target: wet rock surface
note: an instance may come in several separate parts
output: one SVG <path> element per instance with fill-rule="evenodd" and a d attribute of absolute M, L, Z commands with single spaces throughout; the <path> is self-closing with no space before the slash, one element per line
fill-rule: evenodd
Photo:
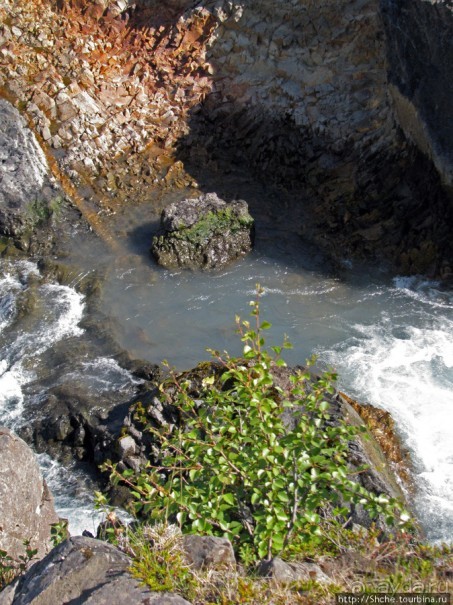
<path fill-rule="evenodd" d="M 92 473 L 96 474 L 97 466 L 109 458 L 117 456 L 117 448 L 122 453 L 121 458 L 129 458 L 131 452 L 126 443 L 123 448 L 117 440 L 132 402 L 143 393 L 150 389 L 159 373 L 159 367 L 136 360 L 129 361 L 126 356 L 120 357 L 121 366 L 114 359 L 94 357 L 92 347 L 75 343 L 76 353 L 65 341 L 61 353 L 58 345 L 54 353 L 60 360 L 58 370 L 53 373 L 50 385 L 43 391 L 44 384 L 39 381 L 25 388 L 27 395 L 32 401 L 39 397 L 40 402 L 39 411 L 30 405 L 23 413 L 25 421 L 19 430 L 19 434 L 39 452 L 45 452 L 64 464 L 71 465 L 75 462 L 88 463 Z M 93 361 L 84 367 L 82 355 L 85 350 Z M 96 371 L 102 373 L 101 385 L 97 384 Z M 109 379 L 115 382 L 116 388 L 102 382 Z M 134 375 L 135 370 L 140 376 Z"/>
<path fill-rule="evenodd" d="M 0 98 L 0 230 L 5 235 L 19 235 L 35 220 L 39 220 L 39 211 L 45 213 L 48 203 L 57 196 L 57 190 L 50 181 L 49 170 L 46 159 L 34 135 L 17 110 L 8 102 Z"/>
<path fill-rule="evenodd" d="M 453 29 L 453 8 L 448 0 L 381 0 L 381 9 L 386 36 L 387 53 L 389 64 L 389 89 L 395 107 L 398 120 L 407 137 L 415 143 L 434 163 L 443 181 L 450 187 L 453 183 L 453 152 L 451 143 L 453 135 L 453 92 L 450 84 L 453 77 L 453 47 L 451 41 Z M 423 52 L 414 52 L 414 48 L 419 49 L 423 48 Z"/>
<path fill-rule="evenodd" d="M 53 176 L 47 159 L 32 130 L 14 106 L 5 99 L 0 98 L 0 238 L 0 253 L 13 256 L 23 253 L 31 255 L 55 253 L 57 247 L 62 248 L 64 240 L 69 237 L 69 231 L 77 229 L 81 224 L 79 213 L 72 207 L 59 183 Z"/>
<path fill-rule="evenodd" d="M 29 548 L 37 550 L 37 557 L 42 558 L 51 548 L 51 524 L 58 522 L 58 517 L 54 508 L 53 497 L 49 491 L 40 471 L 34 454 L 25 442 L 5 427 L 0 427 L 0 549 L 4 550 L 12 557 L 16 559 L 25 554 L 24 540 L 29 540 Z"/>
<path fill-rule="evenodd" d="M 7 100 L 0 99 L 0 234 L 10 238 L 18 248 L 30 252 L 48 249 L 52 240 L 52 235 L 49 224 L 53 216 L 58 214 L 65 204 L 65 197 L 61 189 L 52 176 L 47 160 L 32 131 L 17 110 Z M 5 239 L 2 248 L 2 252 L 9 247 Z"/>
<path fill-rule="evenodd" d="M 254 232 L 254 222 L 248 211 L 248 205 L 243 199 L 227 203 L 222 200 L 213 192 L 193 199 L 186 199 L 172 204 L 163 211 L 161 219 L 161 232 L 153 238 L 152 253 L 159 264 L 166 268 L 211 269 L 223 266 L 246 254 L 252 249 Z"/>

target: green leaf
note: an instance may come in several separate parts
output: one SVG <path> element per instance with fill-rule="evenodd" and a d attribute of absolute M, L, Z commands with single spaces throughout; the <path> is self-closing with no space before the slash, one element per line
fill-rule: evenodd
<path fill-rule="evenodd" d="M 277 499 L 281 502 L 287 503 L 291 500 L 290 499 L 287 493 L 282 491 L 277 494 Z"/>
<path fill-rule="evenodd" d="M 222 495 L 224 501 L 228 504 L 232 506 L 235 504 L 235 496 L 231 493 L 226 493 Z"/>

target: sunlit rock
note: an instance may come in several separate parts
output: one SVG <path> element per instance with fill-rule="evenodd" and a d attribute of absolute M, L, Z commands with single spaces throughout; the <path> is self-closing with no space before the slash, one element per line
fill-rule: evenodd
<path fill-rule="evenodd" d="M 211 269 L 225 265 L 249 252 L 253 245 L 254 221 L 248 211 L 247 203 L 240 199 L 227 204 L 214 193 L 209 193 L 194 199 L 186 199 L 172 204 L 163 211 L 161 219 L 161 232 L 153 238 L 152 252 L 158 263 L 167 268 Z"/>

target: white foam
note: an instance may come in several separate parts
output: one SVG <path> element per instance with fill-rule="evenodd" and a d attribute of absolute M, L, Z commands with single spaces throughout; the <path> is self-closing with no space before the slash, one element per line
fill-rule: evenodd
<path fill-rule="evenodd" d="M 32 374 L 24 370 L 19 363 L 9 369 L 5 360 L 0 361 L 0 418 L 2 423 L 10 426 L 14 426 L 21 415 L 23 411 L 23 404 L 24 398 L 21 387 L 26 382 L 32 378 Z"/>
<path fill-rule="evenodd" d="M 357 397 L 390 411 L 406 444 L 411 451 L 417 477 L 418 493 L 415 503 L 415 507 L 431 538 L 438 539 L 440 523 L 445 527 L 446 518 L 450 518 L 450 531 L 453 527 L 451 512 L 453 505 L 453 443 L 450 421 L 453 409 L 453 324 L 447 317 L 425 317 L 424 325 L 415 326 L 407 325 L 397 327 L 390 317 L 384 313 L 380 322 L 374 325 L 357 324 L 353 326 L 354 336 L 333 351 L 327 352 L 323 356 L 336 366 L 341 378 L 343 387 Z M 437 512 L 433 519 L 433 502 Z"/>
<path fill-rule="evenodd" d="M 76 336 L 81 335 L 83 331 L 78 325 L 82 318 L 84 310 L 84 297 L 72 288 L 68 286 L 53 284 L 44 284 L 43 289 L 47 299 L 53 301 L 53 306 L 52 310 L 54 321 L 48 328 L 49 343 L 58 341 L 69 336 Z"/>
<path fill-rule="evenodd" d="M 419 276 L 400 276 L 393 279 L 393 282 L 396 290 L 400 290 L 407 296 L 419 302 L 434 308 L 447 309 L 453 309 L 453 297 L 451 293 L 440 290 L 440 282 L 432 280 L 428 280 Z"/>
<path fill-rule="evenodd" d="M 45 479 L 54 497 L 56 512 L 60 517 L 68 520 L 68 528 L 71 535 L 80 535 L 86 530 L 95 535 L 98 525 L 104 520 L 105 516 L 103 513 L 95 508 L 94 499 L 91 491 L 80 489 L 80 477 L 75 473 L 61 465 L 46 454 L 40 454 L 37 457 Z"/>
<path fill-rule="evenodd" d="M 129 371 L 121 367 L 115 359 L 104 357 L 98 357 L 92 360 L 83 361 L 81 365 L 73 371 L 63 377 L 65 383 L 72 380 L 83 380 L 84 385 L 88 386 L 91 390 L 100 394 L 111 391 L 113 387 L 117 391 L 126 391 L 133 385 L 143 384 L 143 380 L 135 378 Z"/>
<path fill-rule="evenodd" d="M 0 277 L 0 333 L 8 326 L 12 323 L 16 314 L 16 298 L 17 292 L 21 290 L 23 287 L 17 275 L 13 275 L 9 272 Z"/>

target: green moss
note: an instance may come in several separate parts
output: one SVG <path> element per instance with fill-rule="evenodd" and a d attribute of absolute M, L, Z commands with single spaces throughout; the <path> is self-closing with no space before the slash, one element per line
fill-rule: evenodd
<path fill-rule="evenodd" d="M 0 256 L 10 258 L 18 257 L 24 254 L 23 250 L 19 248 L 20 244 L 21 243 L 17 242 L 11 237 L 2 236 L 0 239 Z"/>
<path fill-rule="evenodd" d="M 193 244 L 198 244 L 203 242 L 214 234 L 226 233 L 225 231 L 235 232 L 246 228 L 250 228 L 253 224 L 253 218 L 249 215 L 239 216 L 234 214 L 229 207 L 227 209 L 216 212 L 208 212 L 205 216 L 192 226 L 183 228 L 171 234 L 172 237 L 189 241 Z"/>
<path fill-rule="evenodd" d="M 30 203 L 27 209 L 27 218 L 32 228 L 41 225 L 54 217 L 58 217 L 60 213 L 64 200 L 62 196 L 58 195 L 49 201 L 37 199 Z"/>

